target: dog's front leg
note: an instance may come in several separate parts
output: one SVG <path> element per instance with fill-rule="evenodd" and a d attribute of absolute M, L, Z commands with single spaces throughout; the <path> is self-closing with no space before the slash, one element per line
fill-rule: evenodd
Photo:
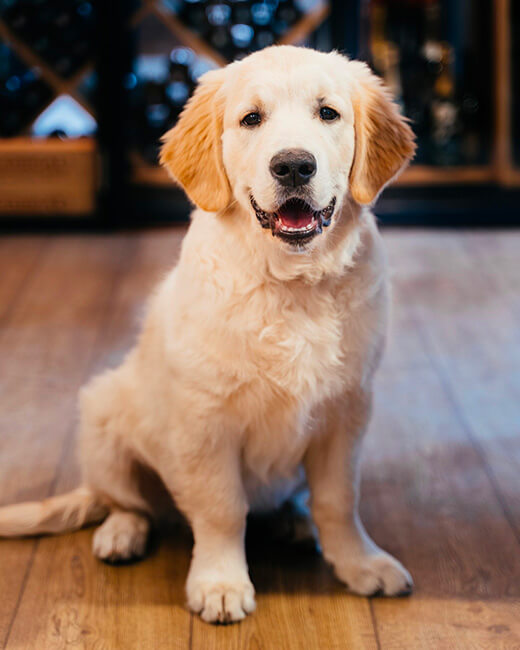
<path fill-rule="evenodd" d="M 248 506 L 242 482 L 239 463 L 240 457 L 239 451 L 227 444 L 219 445 L 209 443 L 195 454 L 192 450 L 186 454 L 166 481 L 180 510 L 185 514 L 191 526 L 194 538 L 193 555 L 186 586 L 188 608 L 199 614 L 204 621 L 226 623 L 240 620 L 255 609 L 254 589 L 249 577 L 245 554 L 244 539 Z"/>
<path fill-rule="evenodd" d="M 405 568 L 394 558 L 377 546 L 366 532 L 358 514 L 358 487 L 359 483 L 358 460 L 360 443 L 370 415 L 370 394 L 360 389 L 352 392 L 338 403 L 327 409 L 325 430 L 313 440 L 306 454 L 305 463 L 311 495 L 312 514 L 319 531 L 324 556 L 333 566 L 336 574 L 353 592 L 363 595 L 383 594 L 391 596 L 409 593 L 412 587 L 412 578 Z"/>

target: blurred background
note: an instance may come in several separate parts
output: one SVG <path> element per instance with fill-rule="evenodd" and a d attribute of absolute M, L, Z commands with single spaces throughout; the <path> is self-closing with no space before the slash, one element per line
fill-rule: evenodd
<path fill-rule="evenodd" d="M 0 0 L 0 220 L 12 228 L 59 222 L 92 223 L 110 226 L 187 220 L 190 209 L 186 201 L 157 164 L 158 138 L 175 123 L 200 74 L 274 43 L 306 44 L 326 51 L 334 48 L 367 61 L 384 79 L 411 120 L 420 145 L 414 163 L 380 201 L 376 211 L 383 223 L 433 225 L 503 225 L 520 223 L 520 3 L 509 0 L 215 0 Z"/>

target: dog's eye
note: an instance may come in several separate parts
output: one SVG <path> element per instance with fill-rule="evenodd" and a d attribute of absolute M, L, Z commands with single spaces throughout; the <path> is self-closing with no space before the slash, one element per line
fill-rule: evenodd
<path fill-rule="evenodd" d="M 325 121 L 332 121 L 338 118 L 339 117 L 339 113 L 335 110 L 329 107 L 325 106 L 320 108 L 319 115 L 320 113 L 320 118 Z"/>
<path fill-rule="evenodd" d="M 261 118 L 262 120 L 260 113 L 256 112 L 251 112 L 242 118 L 241 123 L 242 126 L 255 126 L 261 123 Z"/>

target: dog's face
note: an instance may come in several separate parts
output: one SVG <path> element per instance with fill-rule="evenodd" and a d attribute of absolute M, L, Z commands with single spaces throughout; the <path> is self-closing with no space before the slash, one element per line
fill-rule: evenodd
<path fill-rule="evenodd" d="M 382 189 L 409 161 L 414 151 L 413 134 L 377 79 L 364 64 L 351 61 L 336 53 L 326 54 L 303 48 L 283 46 L 269 48 L 204 76 L 176 126 L 166 135 L 161 160 L 195 203 L 204 210 L 220 212 L 235 200 L 250 217 L 252 227 L 274 235 L 272 243 L 292 251 L 307 251 L 318 246 L 334 228 L 347 195 L 360 204 L 372 203 Z"/>

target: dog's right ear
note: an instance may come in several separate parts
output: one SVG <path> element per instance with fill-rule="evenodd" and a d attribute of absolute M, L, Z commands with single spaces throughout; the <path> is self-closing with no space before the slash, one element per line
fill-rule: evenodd
<path fill-rule="evenodd" d="M 219 92 L 224 81 L 225 69 L 207 72 L 200 78 L 199 83 L 193 95 L 188 101 L 175 126 L 163 136 L 163 145 L 160 156 L 160 162 L 183 188 L 188 196 L 198 207 L 210 212 L 224 210 L 231 200 L 231 190 L 222 159 L 222 143 L 224 104 L 224 98 Z"/>

